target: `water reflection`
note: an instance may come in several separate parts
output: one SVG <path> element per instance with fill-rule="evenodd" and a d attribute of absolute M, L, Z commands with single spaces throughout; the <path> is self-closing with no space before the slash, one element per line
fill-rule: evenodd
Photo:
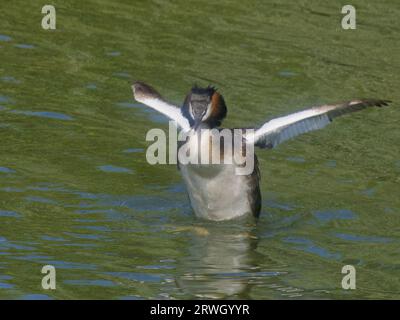
<path fill-rule="evenodd" d="M 177 263 L 179 270 L 177 278 L 177 286 L 187 294 L 192 297 L 205 298 L 223 298 L 238 295 L 246 291 L 249 285 L 249 278 L 256 275 L 257 267 L 255 256 L 255 251 L 258 241 L 255 231 L 254 225 L 229 226 L 222 224 L 214 226 L 210 225 L 197 226 L 193 227 L 189 230 L 189 242 L 187 252 L 184 257 Z"/>

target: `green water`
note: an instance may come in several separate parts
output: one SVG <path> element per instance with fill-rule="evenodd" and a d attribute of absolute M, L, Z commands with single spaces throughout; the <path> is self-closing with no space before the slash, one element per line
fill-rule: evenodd
<path fill-rule="evenodd" d="M 57 29 L 49 32 L 41 28 L 43 1 L 1 1 L 0 46 L 0 298 L 55 299 L 139 299 L 143 298 L 184 299 L 190 298 L 321 299 L 400 298 L 400 198 L 400 129 L 399 91 L 400 81 L 400 4 L 395 1 L 351 1 L 357 9 L 357 30 L 341 30 L 341 7 L 348 2 L 297 1 L 284 4 L 279 1 L 108 1 L 52 1 L 57 11 Z M 325 130 L 304 135 L 272 151 L 258 150 L 262 178 L 263 209 L 257 226 L 241 222 L 209 223 L 193 217 L 176 165 L 149 165 L 145 158 L 145 133 L 152 128 L 169 128 L 166 119 L 132 100 L 131 83 L 138 79 L 150 83 L 173 102 L 180 103 L 193 83 L 216 85 L 224 96 L 229 109 L 225 126 L 258 125 L 269 118 L 320 103 L 335 102 L 358 97 L 374 97 L 394 100 L 391 108 L 370 110 L 340 119 Z M 57 290 L 43 290 L 41 268 L 46 264 L 56 266 Z M 357 269 L 356 290 L 343 290 L 341 268 L 349 263 Z"/>

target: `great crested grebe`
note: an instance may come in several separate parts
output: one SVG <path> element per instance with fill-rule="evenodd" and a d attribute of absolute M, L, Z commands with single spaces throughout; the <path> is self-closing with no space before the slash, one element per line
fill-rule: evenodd
<path fill-rule="evenodd" d="M 254 170 L 244 175 L 239 175 L 235 171 L 239 165 L 235 163 L 227 164 L 202 164 L 182 163 L 178 156 L 178 165 L 186 185 L 191 205 L 196 215 L 202 218 L 212 220 L 226 220 L 247 215 L 258 217 L 261 209 L 260 176 L 256 157 L 254 154 Z M 181 108 L 168 103 L 157 91 L 147 84 L 140 82 L 135 82 L 132 87 L 135 99 L 174 120 L 181 129 L 188 134 L 188 150 L 200 153 L 203 145 L 194 143 L 202 133 L 219 127 L 228 112 L 222 95 L 212 87 L 203 88 L 193 87 L 187 95 Z M 244 144 L 270 149 L 285 141 L 310 131 L 321 129 L 327 125 L 336 117 L 372 106 L 382 107 L 387 106 L 390 101 L 374 99 L 360 99 L 332 105 L 322 105 L 271 120 L 254 130 L 252 135 L 243 135 Z M 222 153 L 223 145 L 210 144 L 211 152 Z M 234 148 L 233 152 L 238 152 Z"/>

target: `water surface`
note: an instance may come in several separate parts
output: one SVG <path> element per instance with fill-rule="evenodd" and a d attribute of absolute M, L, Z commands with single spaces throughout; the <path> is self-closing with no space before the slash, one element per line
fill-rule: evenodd
<path fill-rule="evenodd" d="M 227 298 L 238 299 L 321 299 L 400 298 L 400 254 L 399 250 L 400 202 L 399 59 L 400 7 L 396 1 L 352 1 L 358 10 L 356 30 L 341 30 L 341 6 L 334 2 L 322 4 L 318 1 L 284 4 L 279 1 L 220 1 L 216 2 L 108 1 L 103 0 L 54 2 L 57 12 L 57 31 L 40 30 L 41 2 L 17 0 L 2 8 L 5 18 L 0 21 L 0 298 L 39 299 L 149 299 Z M 174 103 L 181 103 L 187 90 L 195 83 L 216 85 L 224 95 L 229 109 L 226 127 L 257 125 L 270 118 L 317 104 L 362 97 L 376 97 L 394 100 L 393 108 L 370 110 L 341 119 L 325 130 L 305 135 L 272 151 L 258 150 L 262 178 L 263 210 L 258 224 L 239 221 L 212 223 L 194 219 L 176 165 L 151 166 L 146 161 L 146 132 L 152 128 L 168 129 L 166 118 L 132 100 L 131 83 L 138 79 L 149 82 Z M 348 263 L 357 268 L 357 289 L 349 292 L 341 288 L 341 269 Z M 41 289 L 41 268 L 48 263 L 57 269 L 57 290 L 51 291 Z"/>

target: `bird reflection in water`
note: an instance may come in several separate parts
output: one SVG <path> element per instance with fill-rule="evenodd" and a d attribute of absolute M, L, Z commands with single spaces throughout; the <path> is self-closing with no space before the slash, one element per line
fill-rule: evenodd
<path fill-rule="evenodd" d="M 245 298 L 251 276 L 258 269 L 256 262 L 258 238 L 256 235 L 256 227 L 253 223 L 238 225 L 224 223 L 213 225 L 209 223 L 202 224 L 204 225 L 186 228 L 182 231 L 188 231 L 189 242 L 188 251 L 179 263 L 179 272 L 180 276 L 177 277 L 177 284 L 180 289 L 194 298 L 210 298 L 215 299 L 232 297 Z"/>

